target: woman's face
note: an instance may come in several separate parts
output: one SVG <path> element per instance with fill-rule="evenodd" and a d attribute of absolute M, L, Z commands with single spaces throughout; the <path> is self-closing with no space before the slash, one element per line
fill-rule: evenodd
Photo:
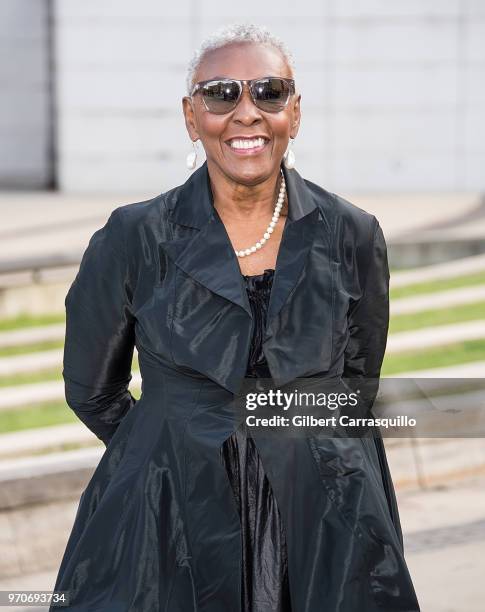
<path fill-rule="evenodd" d="M 187 96 L 183 98 L 183 107 L 187 129 L 192 140 L 200 139 L 205 150 L 209 169 L 213 166 L 228 178 L 236 182 L 248 185 L 256 184 L 278 173 L 282 158 L 286 150 L 290 137 L 296 137 L 300 120 L 300 94 L 293 94 L 284 110 L 274 113 L 262 111 L 254 105 L 248 88 L 245 86 L 241 97 L 235 109 L 224 115 L 213 114 L 206 110 L 201 95 L 196 93 L 192 100 Z M 251 79 L 268 76 L 292 77 L 291 71 L 278 50 L 268 45 L 251 43 L 235 43 L 208 53 L 204 59 L 195 76 L 195 82 L 220 77 L 242 79 Z M 242 155 L 231 148 L 230 140 L 236 137 L 252 137 L 261 136 L 269 140 L 260 152 Z"/>

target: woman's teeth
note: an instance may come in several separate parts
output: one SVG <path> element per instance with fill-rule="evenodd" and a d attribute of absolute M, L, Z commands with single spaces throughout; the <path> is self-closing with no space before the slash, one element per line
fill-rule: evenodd
<path fill-rule="evenodd" d="M 250 140 L 249 139 L 239 140 L 233 140 L 230 144 L 231 148 L 240 149 L 249 149 L 264 146 L 265 142 L 264 138 L 258 138 Z"/>

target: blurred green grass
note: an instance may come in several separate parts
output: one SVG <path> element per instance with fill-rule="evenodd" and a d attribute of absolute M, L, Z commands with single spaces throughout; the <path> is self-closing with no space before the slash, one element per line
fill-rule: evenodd
<path fill-rule="evenodd" d="M 29 406 L 12 409 L 4 410 L 0 413 L 0 432 L 4 433 L 61 424 L 79 422 L 78 418 L 68 406 L 64 400 L 54 402 L 47 402 L 35 404 Z"/>
<path fill-rule="evenodd" d="M 460 342 L 444 345 L 424 350 L 404 352 L 397 354 L 386 354 L 382 365 L 381 374 L 385 376 L 389 376 L 407 371 L 422 370 L 449 366 L 485 360 L 485 340 L 468 340 Z"/>
<path fill-rule="evenodd" d="M 0 319 L 0 331 L 8 331 L 25 328 L 55 324 L 65 322 L 65 314 L 50 314 L 33 316 L 25 314 L 22 314 L 18 316 Z"/>
<path fill-rule="evenodd" d="M 481 285 L 485 285 L 485 275 L 482 271 L 476 273 L 458 276 L 451 278 L 429 281 L 407 285 L 390 289 L 390 300 L 406 297 L 421 295 L 466 287 Z"/>
<path fill-rule="evenodd" d="M 414 313 L 391 316 L 389 328 L 389 333 L 395 333 L 433 327 L 441 325 L 450 325 L 455 323 L 485 319 L 485 301 L 477 301 L 477 302 L 449 307 L 448 308 L 427 310 Z"/>
<path fill-rule="evenodd" d="M 0 433 L 6 433 L 63 424 L 74 423 L 82 423 L 75 413 L 71 409 L 64 400 L 59 400 L 32 404 L 28 406 L 9 409 L 0 411 Z M 136 387 L 130 390 L 133 396 L 138 400 L 140 396 L 140 389 Z"/>
<path fill-rule="evenodd" d="M 59 382 L 63 382 L 62 373 L 62 368 L 54 368 L 52 369 L 48 369 L 0 376 L 0 388 L 5 387 L 19 386 L 36 383 L 47 382 L 58 380 Z M 140 372 L 134 359 L 132 373 L 134 374 Z"/>
<path fill-rule="evenodd" d="M 63 348 L 64 342 L 63 340 L 54 340 L 24 345 L 0 347 L 0 357 L 7 357 L 38 352 L 56 349 Z"/>
<path fill-rule="evenodd" d="M 62 380 L 62 371 L 59 367 L 55 369 L 50 369 L 7 375 L 0 376 L 0 388 L 5 387 L 18 386 L 35 383 L 52 381 L 55 380 Z"/>

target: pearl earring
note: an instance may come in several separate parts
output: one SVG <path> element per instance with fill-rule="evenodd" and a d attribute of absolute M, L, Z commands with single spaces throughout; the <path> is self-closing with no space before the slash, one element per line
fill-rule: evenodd
<path fill-rule="evenodd" d="M 189 170 L 193 170 L 195 168 L 197 159 L 197 150 L 195 142 L 199 142 L 197 141 L 192 141 L 193 151 L 190 152 L 187 156 L 186 161 L 186 165 Z"/>
<path fill-rule="evenodd" d="M 290 169 L 294 168 L 296 158 L 294 153 L 291 147 L 293 143 L 294 139 L 290 137 L 290 141 L 287 150 L 284 155 L 284 164 L 287 169 Z"/>

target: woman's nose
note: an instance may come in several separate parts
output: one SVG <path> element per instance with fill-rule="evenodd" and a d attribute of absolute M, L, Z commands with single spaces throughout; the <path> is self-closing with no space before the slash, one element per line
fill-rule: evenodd
<path fill-rule="evenodd" d="M 256 105 L 255 105 L 250 92 L 248 83 L 244 83 L 242 93 L 234 112 L 234 118 L 241 120 L 241 121 L 248 120 L 254 121 L 254 119 L 262 117 L 260 111 Z"/>

